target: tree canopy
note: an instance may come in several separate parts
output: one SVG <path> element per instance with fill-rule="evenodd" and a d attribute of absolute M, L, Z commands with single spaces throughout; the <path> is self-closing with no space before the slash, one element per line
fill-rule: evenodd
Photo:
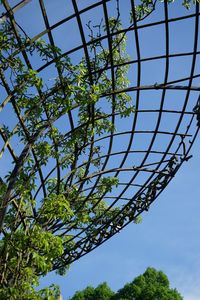
<path fill-rule="evenodd" d="M 183 299 L 179 292 L 175 289 L 170 288 L 170 284 L 168 279 L 166 275 L 162 271 L 158 271 L 153 268 L 147 268 L 145 272 L 141 275 L 135 278 L 132 282 L 125 284 L 125 286 L 117 291 L 118 292 L 113 292 L 106 283 L 101 284 L 95 288 L 91 287 L 87 287 L 87 288 L 81 291 L 76 292 L 75 294 L 70 300 L 122 300 L 179 300 L 183 300 Z"/>

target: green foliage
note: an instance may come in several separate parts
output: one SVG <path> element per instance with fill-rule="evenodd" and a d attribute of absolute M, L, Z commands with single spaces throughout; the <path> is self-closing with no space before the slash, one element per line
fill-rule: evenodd
<path fill-rule="evenodd" d="M 139 216 L 135 217 L 133 221 L 135 224 L 140 224 L 142 222 L 142 218 L 139 214 Z"/>
<path fill-rule="evenodd" d="M 74 247 L 75 243 L 71 229 L 75 232 L 83 229 L 94 221 L 97 227 L 111 218 L 119 211 L 114 207 L 105 215 L 108 205 L 103 199 L 104 195 L 112 190 L 118 183 L 118 179 L 114 177 L 102 176 L 96 189 L 89 197 L 80 191 L 83 182 L 89 183 L 98 170 L 101 164 L 101 149 L 99 144 L 92 146 L 90 162 L 95 171 L 88 176 L 87 161 L 77 167 L 77 163 L 87 152 L 94 137 L 114 132 L 115 128 L 111 119 L 98 103 L 103 96 L 112 106 L 112 81 L 107 71 L 99 71 L 110 63 L 110 51 L 100 43 L 90 48 L 90 57 L 91 71 L 94 75 L 91 81 L 85 57 L 75 66 L 68 56 L 62 57 L 60 49 L 46 43 L 40 39 L 32 42 L 21 32 L 19 36 L 27 54 L 37 56 L 45 62 L 49 62 L 57 56 L 56 65 L 59 71 L 59 75 L 49 87 L 36 71 L 26 65 L 20 54 L 21 49 L 8 19 L 0 24 L 0 41 L 1 51 L 0 63 L 1 67 L 0 74 L 4 87 L 13 91 L 13 96 L 11 101 L 14 110 L 20 121 L 14 129 L 10 129 L 8 125 L 3 125 L 1 131 L 9 144 L 10 138 L 17 136 L 24 148 L 14 163 L 14 169 L 6 175 L 1 183 L 1 219 L 3 235 L 0 246 L 1 257 L 0 278 L 2 299 L 54 299 L 59 291 L 54 287 L 36 292 L 35 288 L 39 283 L 39 277 L 44 275 L 53 270 L 56 264 L 58 273 L 62 275 L 66 272 L 65 255 Z M 119 33 L 113 39 L 112 59 L 115 64 L 120 64 L 128 60 L 126 52 L 126 37 Z M 77 120 L 78 125 L 71 134 L 64 135 L 55 122 L 75 108 L 78 109 Z M 129 116 L 134 110 L 130 96 L 122 92 L 115 100 L 115 113 L 123 117 Z M 127 66 L 117 67 L 114 75 L 115 79 L 115 89 L 122 89 L 127 87 L 129 82 L 127 78 Z M 41 174 L 41 170 L 53 162 L 56 161 L 57 176 L 50 174 L 44 180 Z M 116 32 L 122 28 L 120 21 L 112 18 L 109 21 L 110 32 Z M 43 186 L 38 188 L 38 181 L 37 171 Z M 93 236 L 97 234 L 94 227 L 89 231 Z M 43 187 L 43 196 L 39 193 Z M 62 169 L 66 176 L 61 176 Z"/>
<path fill-rule="evenodd" d="M 73 300 L 92 300 L 96 299 L 103 300 L 110 300 L 114 294 L 114 293 L 105 282 L 94 288 L 89 286 L 82 291 L 80 291 L 76 292 L 74 296 L 70 299 Z"/>
<path fill-rule="evenodd" d="M 157 300 L 155 299 L 164 300 L 181 300 L 183 299 L 176 289 L 171 289 L 169 286 L 169 281 L 166 275 L 161 271 L 157 271 L 153 268 L 147 268 L 143 275 L 136 277 L 132 282 L 127 284 L 121 289 L 116 293 L 112 300 L 133 300 L 131 299 L 140 300 Z"/>
<path fill-rule="evenodd" d="M 199 3 L 200 1 L 198 0 L 183 0 L 182 3 L 182 4 L 186 9 L 190 9 L 191 5 L 194 4 Z M 169 2 L 174 2 L 174 0 L 170 0 Z"/>
<path fill-rule="evenodd" d="M 152 12 L 155 8 L 156 1 L 154 0 L 140 0 L 141 3 L 135 6 L 135 13 L 136 21 L 139 21 L 147 17 L 148 15 L 152 13 Z M 198 0 L 182 0 L 182 7 L 183 5 L 186 9 L 190 9 L 192 4 L 199 3 L 200 1 Z M 168 4 L 173 3 L 177 0 L 167 0 Z M 133 16 L 131 12 L 131 21 L 133 21 Z M 164 0 L 159 0 L 160 2 L 164 2 Z"/>
<path fill-rule="evenodd" d="M 82 291 L 76 292 L 74 296 L 69 300 L 97 300 L 95 299 L 104 300 L 158 300 L 183 300 L 182 296 L 181 296 L 176 289 L 171 289 L 169 285 L 169 281 L 166 275 L 162 271 L 158 271 L 153 268 L 147 268 L 143 275 L 136 277 L 131 283 L 127 283 L 123 288 L 119 290 L 115 293 L 108 287 L 106 283 L 101 284 L 96 288 L 88 287 Z"/>
<path fill-rule="evenodd" d="M 23 283 L 25 284 L 21 284 L 16 288 L 8 288 L 0 289 L 0 300 L 26 300 L 53 300 L 57 299 L 60 294 L 59 288 L 57 286 L 53 285 L 52 285 L 37 292 L 32 288 L 30 288 L 28 283 Z M 27 269 L 26 275 L 32 271 Z M 24 291 L 26 291 L 26 294 L 24 294 Z M 28 280 L 28 275 L 27 277 Z"/>
<path fill-rule="evenodd" d="M 48 293 L 53 295 L 53 291 L 58 292 L 58 288 L 51 290 L 46 289 L 37 293 L 32 286 L 37 286 L 39 283 L 37 274 L 46 275 L 52 268 L 52 262 L 60 257 L 64 250 L 63 241 L 59 236 L 55 236 L 51 233 L 44 230 L 38 225 L 31 226 L 27 231 L 20 229 L 7 235 L 1 242 L 1 249 L 2 261 L 6 261 L 2 267 L 2 278 L 4 275 L 7 282 L 9 279 L 10 286 L 3 286 L 0 290 L 0 294 L 5 295 L 3 299 L 44 299 L 38 296 L 41 294 Z M 48 298 L 52 300 L 56 298 Z"/>

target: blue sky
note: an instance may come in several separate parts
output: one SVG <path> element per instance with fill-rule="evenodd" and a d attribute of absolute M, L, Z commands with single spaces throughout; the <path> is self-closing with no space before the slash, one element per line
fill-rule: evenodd
<path fill-rule="evenodd" d="M 143 214 L 143 222 L 138 225 L 130 225 L 101 246 L 72 265 L 67 275 L 62 277 L 51 274 L 46 278 L 42 279 L 42 286 L 55 283 L 60 285 L 63 298 L 65 300 L 77 290 L 83 289 L 88 285 L 95 286 L 106 280 L 113 290 L 121 288 L 124 284 L 145 271 L 148 266 L 163 270 L 168 276 L 173 287 L 177 288 L 182 294 L 185 300 L 200 300 L 200 220 L 199 216 L 200 206 L 199 198 L 200 188 L 199 178 L 200 142 L 198 138 L 192 150 L 193 158 L 184 164 L 170 184 L 151 207 L 148 213 Z M 193 33 L 194 19 L 170 25 L 170 53 L 193 51 Z M 141 46 L 141 54 L 143 58 L 156 55 L 162 55 L 165 44 L 165 30 L 163 25 L 155 28 L 140 30 L 139 34 Z M 32 37 L 45 28 L 39 9 L 38 0 L 33 0 L 32 2 L 16 13 L 17 20 L 31 37 Z M 58 46 L 62 48 L 63 52 L 79 45 L 81 41 L 75 21 L 69 21 L 53 31 L 55 40 Z M 74 12 L 70 0 L 46 0 L 45 3 L 51 25 Z M 147 84 L 162 83 L 164 75 L 164 60 L 159 60 L 142 64 L 142 79 L 141 84 Z M 175 80 L 189 75 L 191 64 L 191 57 L 183 57 L 170 60 L 169 80 Z M 161 92 L 156 91 L 141 92 L 141 108 L 151 109 L 159 107 Z M 165 104 L 165 109 L 181 109 L 186 92 L 167 91 L 167 100 Z M 139 117 L 137 125 L 139 129 L 154 129 L 158 114 L 147 115 L 145 121 Z M 175 116 L 164 115 L 159 130 L 173 131 L 177 120 Z M 120 0 L 121 14 L 124 26 L 129 22 L 130 0 Z M 174 17 L 188 13 L 180 4 L 180 0 L 169 6 L 169 16 Z M 136 54 L 133 41 L 132 33 L 128 33 L 127 49 L 132 58 L 136 59 Z M 159 20 L 163 19 L 163 4 L 159 4 L 155 13 L 150 17 L 149 21 Z M 156 140 L 154 148 L 161 150 L 165 149 L 168 139 L 159 136 Z M 149 143 L 148 137 L 140 138 L 138 135 L 132 149 L 142 147 Z M 136 83 L 137 66 L 130 67 L 129 78 L 132 84 Z M 53 68 L 40 72 L 45 81 L 55 76 Z M 117 125 L 120 130 L 130 130 L 131 126 L 130 120 L 126 122 L 118 120 Z M 194 91 L 191 95 L 187 110 L 192 110 L 197 99 L 198 94 Z M 115 141 L 115 149 L 122 150 L 127 141 L 126 137 Z M 95 0 L 78 0 L 79 9 L 95 2 Z M 102 10 L 96 9 L 94 14 L 95 22 L 99 22 L 102 16 Z M 4 168 L 8 167 L 8 159 L 5 155 L 0 172 L 4 172 Z M 35 68 L 39 67 L 42 62 L 33 56 L 32 61 Z M 111 0 L 107 5 L 111 16 L 115 1 Z M 91 14 L 87 13 L 82 16 L 83 23 L 91 19 Z M 1 114 L 1 124 L 6 120 L 8 113 L 4 110 Z M 110 167 L 119 163 L 119 158 L 108 163 Z M 199 75 L 199 57 L 198 55 L 195 73 Z M 77 61 L 82 52 L 73 55 L 72 60 Z M 125 183 L 129 178 L 130 174 L 125 172 L 124 178 Z M 181 126 L 181 131 L 188 125 L 184 121 Z M 9 3 L 14 6 L 18 1 L 13 0 Z M 199 85 L 199 80 L 195 79 L 193 85 Z M 131 162 L 132 157 L 128 157 L 127 165 Z M 134 101 L 135 93 L 131 93 Z M 177 140 L 174 147 L 181 141 Z"/>
<path fill-rule="evenodd" d="M 66 276 L 62 277 L 51 274 L 48 278 L 42 280 L 42 286 L 57 282 L 61 287 L 63 299 L 67 300 L 76 290 L 80 290 L 89 285 L 96 286 L 102 282 L 107 281 L 111 288 L 114 290 L 121 288 L 126 282 L 130 282 L 134 277 L 139 275 L 144 272 L 147 267 L 151 266 L 166 273 L 170 281 L 172 287 L 176 287 L 184 297 L 184 300 L 200 300 L 200 294 L 200 220 L 199 216 L 200 206 L 199 196 L 200 190 L 199 178 L 200 148 L 200 140 L 198 139 L 192 151 L 193 157 L 189 162 L 185 163 L 177 174 L 174 179 L 151 207 L 148 213 L 143 214 L 143 220 L 141 224 L 128 226 L 110 240 L 73 264 Z"/>

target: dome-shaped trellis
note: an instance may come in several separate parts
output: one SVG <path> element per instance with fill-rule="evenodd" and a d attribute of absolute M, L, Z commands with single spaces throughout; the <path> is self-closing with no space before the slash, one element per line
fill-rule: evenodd
<path fill-rule="evenodd" d="M 1 155 L 0 170 L 2 191 L 1 222 L 2 236 L 26 226 L 27 222 L 31 226 L 37 222 L 45 230 L 65 239 L 64 253 L 53 263 L 53 269 L 57 269 L 74 261 L 97 247 L 131 222 L 138 222 L 141 213 L 148 210 L 151 204 L 168 184 L 183 163 L 190 158 L 189 152 L 198 133 L 200 109 L 198 98 L 200 89 L 196 83 L 199 77 L 199 46 L 198 42 L 199 28 L 199 4 L 194 5 L 190 10 L 183 9 L 176 10 L 176 3 L 170 4 L 153 1 L 147 11 L 140 11 L 133 0 L 118 1 L 114 0 L 91 1 L 87 0 L 57 1 L 12 1 L 2 0 L 1 28 L 6 35 L 1 35 L 1 109 L 0 147 Z M 177 40 L 181 32 L 185 33 L 185 42 Z M 14 225 L 7 228 L 10 221 Z M 186 26 L 189 33 L 187 38 Z"/>

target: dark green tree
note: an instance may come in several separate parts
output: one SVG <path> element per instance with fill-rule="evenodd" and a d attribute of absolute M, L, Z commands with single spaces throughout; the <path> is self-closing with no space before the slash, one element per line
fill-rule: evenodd
<path fill-rule="evenodd" d="M 161 271 L 157 271 L 156 269 L 152 268 L 147 268 L 147 270 L 141 275 L 135 278 L 131 283 L 127 283 L 123 288 L 118 291 L 112 299 L 113 300 L 150 300 L 181 300 L 183 299 L 176 289 L 171 289 L 169 283 L 167 276 Z"/>
<path fill-rule="evenodd" d="M 183 300 L 183 299 L 179 292 L 175 289 L 171 289 L 169 281 L 166 275 L 162 271 L 158 271 L 153 268 L 147 268 L 147 270 L 141 275 L 137 277 L 131 282 L 126 284 L 123 288 L 119 290 L 115 293 L 111 291 L 111 290 L 106 283 L 101 284 L 96 288 L 88 287 L 82 291 L 76 292 L 74 296 L 69 300 L 131 300 Z"/>
<path fill-rule="evenodd" d="M 75 295 L 70 299 L 73 300 L 95 300 L 93 299 L 110 300 L 114 295 L 114 293 L 105 282 L 95 287 L 97 288 L 94 288 L 90 286 L 83 290 L 84 291 L 79 291 L 75 293 Z"/>

